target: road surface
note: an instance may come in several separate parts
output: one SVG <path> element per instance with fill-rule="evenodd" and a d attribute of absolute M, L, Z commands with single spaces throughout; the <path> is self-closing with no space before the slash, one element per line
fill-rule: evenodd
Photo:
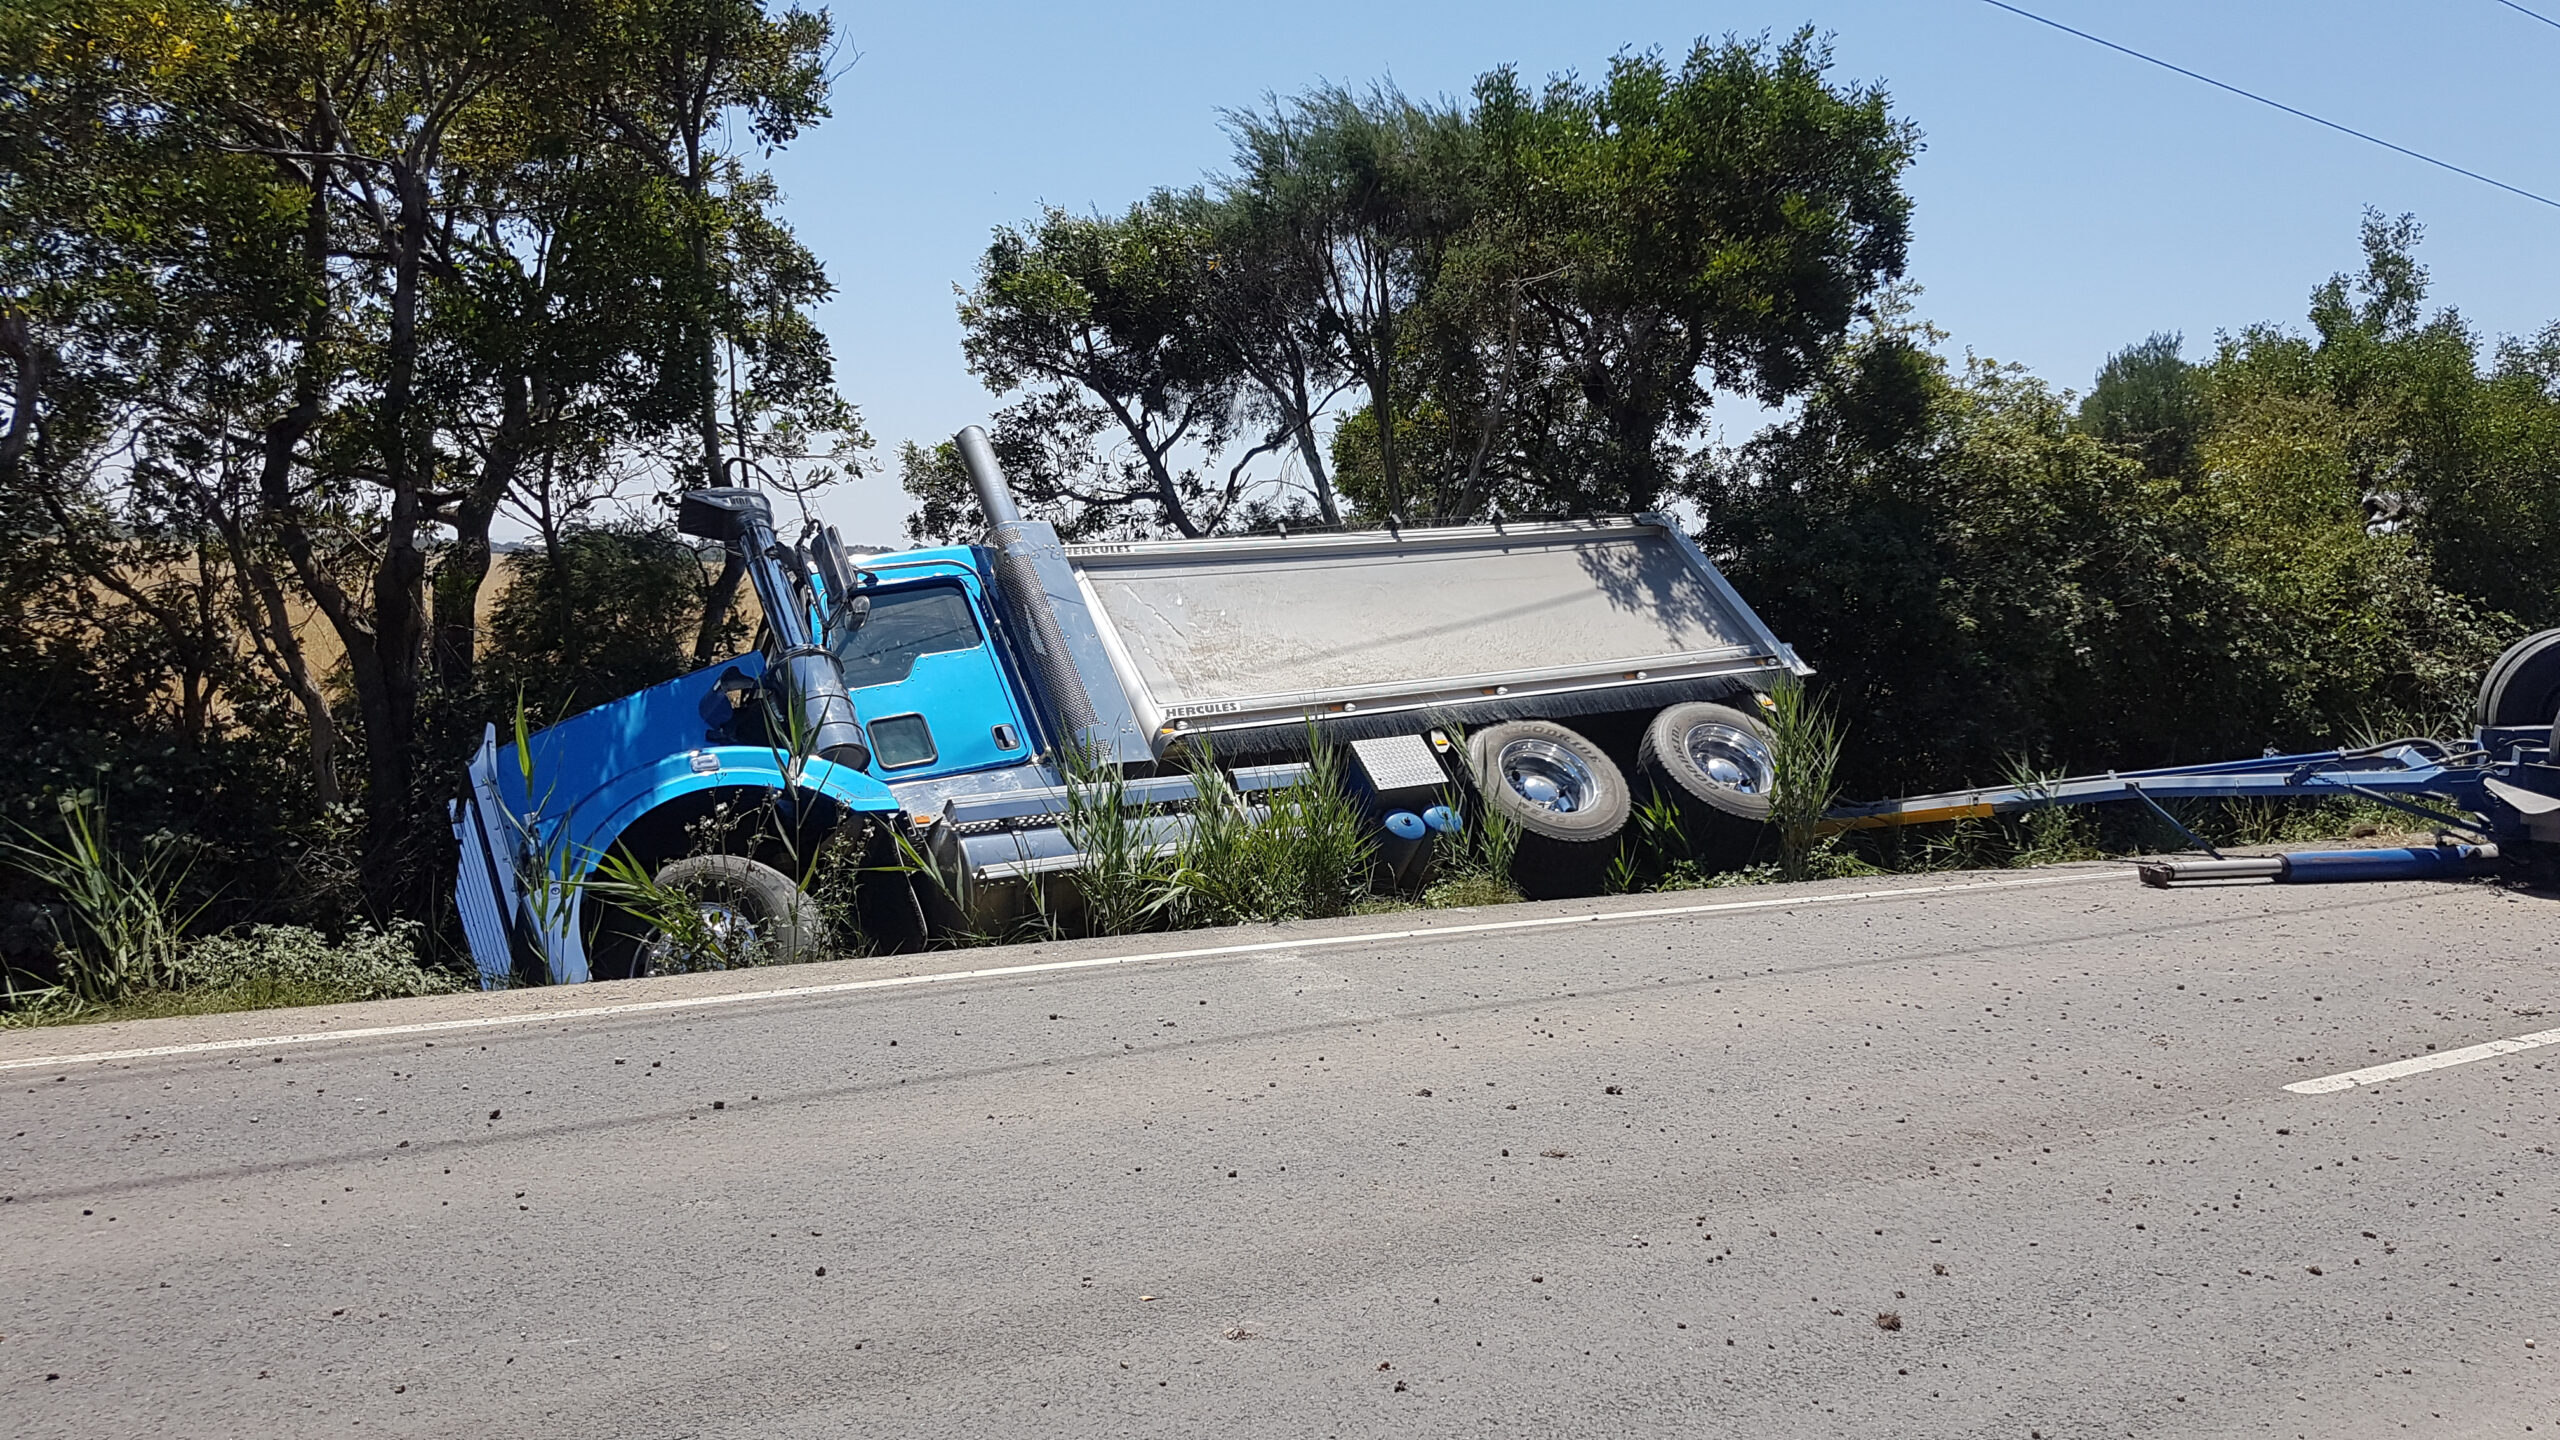
<path fill-rule="evenodd" d="M 1887 1436 L 2560 1435 L 2560 1044 L 2366 1084 L 2284 1087 L 2560 1026 L 2556 902 L 2476 884 L 2142 890 L 2121 867 L 1708 892 L 989 951 L 565 990 L 1 1035 L 0 1433 L 16 1436 Z"/>

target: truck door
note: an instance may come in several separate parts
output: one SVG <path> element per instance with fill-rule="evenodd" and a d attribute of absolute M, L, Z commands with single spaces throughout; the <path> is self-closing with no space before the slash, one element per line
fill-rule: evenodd
<path fill-rule="evenodd" d="M 842 663 L 845 680 L 870 740 L 873 774 L 890 782 L 1023 762 L 1028 756 L 1028 738 L 1010 688 L 986 639 L 970 596 L 958 581 L 929 580 L 865 591 L 871 603 L 866 619 L 850 633 L 830 633 L 829 644 Z"/>

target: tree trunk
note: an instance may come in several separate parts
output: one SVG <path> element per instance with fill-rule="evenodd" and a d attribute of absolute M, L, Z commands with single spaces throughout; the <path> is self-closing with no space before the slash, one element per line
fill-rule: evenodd
<path fill-rule="evenodd" d="M 1390 524 L 1400 524 L 1404 517 L 1395 441 L 1396 423 L 1390 361 L 1370 367 L 1369 381 L 1377 424 L 1381 478 L 1387 519 Z"/>
<path fill-rule="evenodd" d="M 1506 316 L 1504 365 L 1478 419 L 1476 441 L 1471 451 L 1460 494 L 1457 519 L 1472 520 L 1485 502 L 1484 470 L 1492 449 L 1506 421 L 1519 370 L 1520 294 L 1515 284 Z"/>
<path fill-rule="evenodd" d="M 244 595 L 244 621 L 254 637 L 261 657 L 303 710 L 307 731 L 306 752 L 315 802 L 325 810 L 343 801 L 336 771 L 337 726 L 320 679 L 296 633 L 284 591 L 271 567 L 256 558 L 237 527 L 225 526 Z"/>
<path fill-rule="evenodd" d="M 1088 384 L 1087 388 L 1102 397 L 1135 448 L 1142 455 L 1166 517 L 1184 538 L 1202 538 L 1204 531 L 1189 514 L 1165 458 L 1191 426 L 1189 415 L 1175 427 L 1173 434 L 1160 443 L 1153 439 L 1144 412 L 1133 415 L 1117 396 L 1108 394 L 1099 387 Z"/>
<path fill-rule="evenodd" d="M 372 624 L 348 656 L 367 730 L 367 842 L 363 865 L 367 893 L 386 914 L 407 909 L 397 903 L 413 832 L 411 811 L 416 777 L 417 717 L 425 623 L 424 484 L 422 438 L 412 433 L 423 253 L 430 236 L 426 171 L 433 162 L 432 151 L 415 149 L 393 171 L 400 215 L 390 237 L 394 273 L 378 442 L 390 503 L 373 580 Z"/>
<path fill-rule="evenodd" d="M 1301 456 L 1308 469 L 1312 488 L 1323 524 L 1338 527 L 1342 522 L 1338 503 L 1312 419 L 1302 415 L 1295 424 L 1296 439 Z"/>
<path fill-rule="evenodd" d="M 1290 371 L 1291 393 L 1286 397 L 1274 397 L 1288 407 L 1296 444 L 1308 472 L 1321 517 L 1327 526 L 1340 526 L 1341 517 L 1323 448 L 1317 437 L 1313 414 L 1314 402 L 1302 351 L 1291 341 Z"/>
<path fill-rule="evenodd" d="M 36 431 L 47 357 L 46 348 L 35 339 L 31 322 L 23 314 L 0 314 L 0 352 L 12 361 L 16 379 L 11 396 L 12 411 L 7 431 L 0 434 L 0 487 L 14 487 L 23 458 Z"/>
<path fill-rule="evenodd" d="M 1155 484 L 1159 501 L 1167 517 L 1184 538 L 1194 539 L 1202 538 L 1204 531 L 1188 512 L 1162 452 L 1142 446 L 1141 450 Z"/>
<path fill-rule="evenodd" d="M 682 140 L 686 156 L 685 188 L 696 209 L 689 246 L 697 283 L 702 287 L 704 308 L 695 359 L 699 397 L 697 418 L 705 485 L 720 486 L 728 480 L 720 435 L 719 392 L 716 357 L 718 321 L 710 306 L 713 277 L 708 239 L 699 210 L 709 189 L 702 151 L 707 88 L 716 60 L 707 60 L 686 110 Z M 724 554 L 722 567 L 705 594 L 703 614 L 694 647 L 694 664 L 704 666 L 716 659 L 722 635 L 734 610 L 745 573 L 744 562 L 733 547 Z"/>
<path fill-rule="evenodd" d="M 706 592 L 703 617 L 694 647 L 694 661 L 697 667 L 707 665 L 717 659 L 722 635 L 728 625 L 745 572 L 744 562 L 735 547 L 724 549 L 723 565 Z"/>
<path fill-rule="evenodd" d="M 706 484 L 718 486 L 727 480 L 719 420 L 715 327 L 711 315 L 704 315 L 697 358 L 700 397 L 698 424 Z M 721 638 L 736 605 L 746 566 L 733 547 L 724 554 L 723 566 L 705 594 L 703 616 L 694 647 L 694 662 L 698 667 L 716 660 Z M 694 259 L 706 290 L 710 282 L 708 246 L 698 232 L 693 242 Z"/>
<path fill-rule="evenodd" d="M 1372 347 L 1369 381 L 1378 425 L 1381 475 L 1390 524 L 1402 522 L 1403 498 L 1395 439 L 1396 423 L 1393 372 L 1395 361 L 1395 328 L 1386 262 L 1381 253 L 1365 262 L 1375 310 L 1371 329 Z"/>
<path fill-rule="evenodd" d="M 495 506 L 476 494 L 465 497 L 454 513 L 455 544 L 437 567 L 433 587 L 433 612 L 430 656 L 438 688 L 449 696 L 467 693 L 476 680 L 477 608 L 479 596 L 492 566 L 491 528 Z"/>
<path fill-rule="evenodd" d="M 511 374 L 502 379 L 502 416 L 475 485 L 457 504 L 454 516 L 456 539 L 453 551 L 438 568 L 434 589 L 432 660 L 439 687 L 449 694 L 468 692 L 476 677 L 477 611 L 479 596 L 492 567 L 490 531 L 496 509 L 513 485 L 531 435 L 529 383 L 523 374 Z"/>

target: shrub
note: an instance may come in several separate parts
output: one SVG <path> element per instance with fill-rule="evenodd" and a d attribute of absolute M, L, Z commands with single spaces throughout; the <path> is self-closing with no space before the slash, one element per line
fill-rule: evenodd
<path fill-rule="evenodd" d="M 553 552 L 530 551 L 507 558 L 509 582 L 498 594 L 490 613 L 485 679 L 490 696 L 519 699 L 541 716 L 563 716 L 684 674 L 692 667 L 692 650 L 709 580 L 704 557 L 663 525 L 622 522 L 568 529 Z M 743 638 L 734 619 L 724 644 Z"/>
<path fill-rule="evenodd" d="M 181 987 L 226 990 L 257 990 L 308 997 L 303 1002 L 391 998 L 453 992 L 467 987 L 462 977 L 420 965 L 415 950 L 422 927 L 412 921 L 397 921 L 386 931 L 362 931 L 334 943 L 316 931 L 298 926 L 257 926 L 244 933 L 205 938 L 187 946 L 175 967 Z"/>

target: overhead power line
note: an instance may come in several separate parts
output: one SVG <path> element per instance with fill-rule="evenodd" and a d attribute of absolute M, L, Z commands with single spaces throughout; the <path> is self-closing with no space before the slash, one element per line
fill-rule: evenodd
<path fill-rule="evenodd" d="M 2252 101 L 2535 202 L 2560 209 L 2560 201 L 2538 194 L 2297 108 L 2072 27 L 1999 0 L 1983 0 L 1991 6 Z"/>
<path fill-rule="evenodd" d="M 2538 21 L 2560 29 L 2560 21 L 2531 9 L 2512 0 L 2496 0 L 2496 2 Z"/>

